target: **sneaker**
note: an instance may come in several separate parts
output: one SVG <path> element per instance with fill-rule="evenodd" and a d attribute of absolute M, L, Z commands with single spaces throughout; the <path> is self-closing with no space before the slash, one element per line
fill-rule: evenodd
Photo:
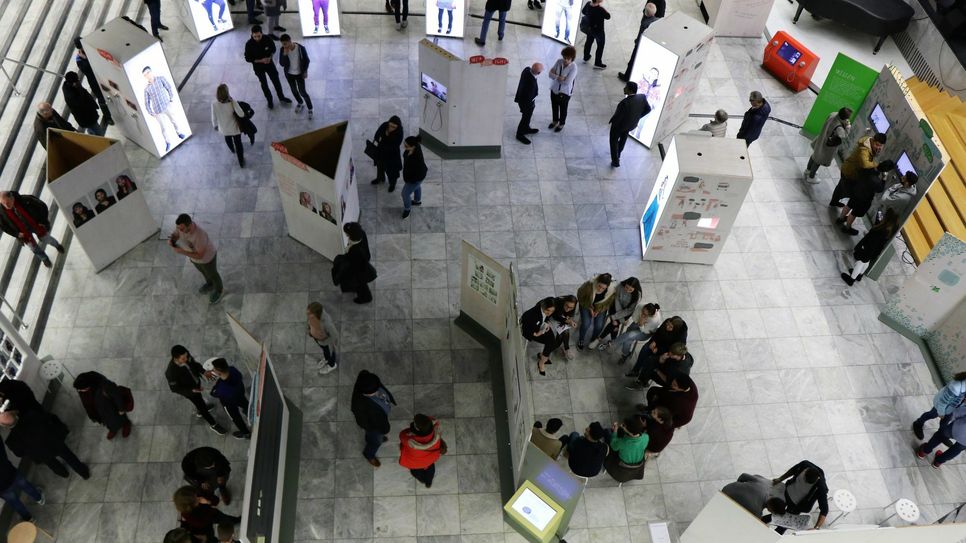
<path fill-rule="evenodd" d="M 565 125 L 564 123 L 560 123 L 554 128 L 554 132 L 558 132 L 562 131 Z"/>
<path fill-rule="evenodd" d="M 314 110 L 312 109 L 308 109 L 308 110 L 307 114 L 309 119 L 313 118 Z"/>
<path fill-rule="evenodd" d="M 552 129 L 556 128 L 556 127 L 558 123 L 556 122 L 552 122 L 548 125 L 548 129 Z"/>
<path fill-rule="evenodd" d="M 275 26 L 273 30 L 280 32 L 286 32 L 286 28 L 284 27 L 279 26 Z"/>
<path fill-rule="evenodd" d="M 338 363 L 331 365 L 326 363 L 321 367 L 319 369 L 319 375 L 325 375 L 334 371 L 338 368 Z"/>
<path fill-rule="evenodd" d="M 934 457 L 934 461 L 930 464 L 933 469 L 937 469 L 937 470 L 941 467 L 942 463 L 940 461 L 939 463 L 939 458 L 943 451 L 937 451 Z"/>
<path fill-rule="evenodd" d="M 199 288 L 198 291 L 199 294 L 206 294 L 210 292 L 213 288 L 213 285 L 209 283 L 206 283 Z"/>
<path fill-rule="evenodd" d="M 564 353 L 567 360 L 572 360 L 575 358 L 575 354 L 573 350 L 574 349 L 565 349 Z"/>
<path fill-rule="evenodd" d="M 279 98 L 279 101 L 284 104 L 290 104 L 293 102 L 292 99 L 283 96 Z"/>
<path fill-rule="evenodd" d="M 209 426 L 210 429 L 216 433 L 220 435 L 225 435 L 228 433 L 227 432 L 220 424 L 216 423 L 214 424 Z"/>
<path fill-rule="evenodd" d="M 922 447 L 920 446 L 921 447 L 916 447 L 915 452 L 917 458 L 920 459 L 926 459 L 927 455 L 922 451 Z"/>
<path fill-rule="evenodd" d="M 607 68 L 607 65 L 602 63 L 600 64 L 595 63 L 593 67 L 594 69 L 598 70 L 602 70 Z"/>
<path fill-rule="evenodd" d="M 476 45 L 481 46 L 485 46 L 485 41 L 484 41 L 479 38 L 474 38 L 474 41 Z"/>
<path fill-rule="evenodd" d="M 313 33 L 316 34 L 318 33 L 318 26 L 315 26 L 313 30 Z"/>
<path fill-rule="evenodd" d="M 378 458 L 373 458 L 371 459 L 367 459 L 367 462 L 371 465 L 376 468 L 378 468 L 382 465 Z"/>
<path fill-rule="evenodd" d="M 523 135 L 517 135 L 516 137 L 517 141 L 518 141 L 524 144 L 529 145 L 531 144 L 531 141 Z"/>
<path fill-rule="evenodd" d="M 408 218 L 411 214 L 411 210 L 407 210 L 409 209 L 405 210 L 404 210 L 402 214 L 402 219 L 404 219 Z"/>
<path fill-rule="evenodd" d="M 594 339 L 596 340 L 591 341 L 588 346 L 588 349 L 591 350 L 597 349 L 600 343 L 599 340 Z"/>
<path fill-rule="evenodd" d="M 301 103 L 298 103 L 295 108 L 295 112 L 298 113 L 302 111 L 304 107 L 305 106 Z"/>
<path fill-rule="evenodd" d="M 328 34 L 330 31 L 329 32 L 329 27 L 327 25 L 323 25 L 324 32 Z"/>
<path fill-rule="evenodd" d="M 247 432 L 237 431 L 232 433 L 233 437 L 240 440 L 249 439 L 251 438 L 251 434 Z"/>
<path fill-rule="evenodd" d="M 922 440 L 924 439 L 923 424 L 917 421 L 912 422 L 912 430 L 917 439 Z"/>
<path fill-rule="evenodd" d="M 187 136 L 181 133 L 177 133 L 178 138 L 182 140 L 184 140 L 186 137 Z"/>
<path fill-rule="evenodd" d="M 611 165 L 612 168 L 618 168 L 621 166 L 619 162 L 612 162 Z"/>
<path fill-rule="evenodd" d="M 408 22 L 407 20 L 403 20 L 401 24 L 403 29 L 408 27 Z"/>
<path fill-rule="evenodd" d="M 421 206 L 423 202 L 414 200 L 411 202 L 413 206 Z"/>
<path fill-rule="evenodd" d="M 400 23 L 396 23 L 396 29 L 397 31 L 401 31 L 402 27 L 402 24 Z"/>
<path fill-rule="evenodd" d="M 223 291 L 219 292 L 213 292 L 209 297 L 209 303 L 210 305 L 214 305 L 218 303 L 222 300 L 223 296 Z"/>

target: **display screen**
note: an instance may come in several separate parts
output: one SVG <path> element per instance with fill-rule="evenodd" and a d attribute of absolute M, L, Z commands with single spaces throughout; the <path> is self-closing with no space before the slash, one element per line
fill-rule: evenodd
<path fill-rule="evenodd" d="M 579 33 L 579 21 L 581 14 L 582 3 L 572 0 L 547 0 L 544 4 L 544 15 L 541 30 L 542 35 L 569 45 L 574 45 Z"/>
<path fill-rule="evenodd" d="M 464 25 L 466 10 L 466 0 L 426 0 L 425 33 L 429 36 L 436 36 L 464 38 Z"/>
<path fill-rule="evenodd" d="M 795 65 L 802 55 L 802 52 L 786 41 L 783 41 L 782 45 L 779 49 L 777 53 L 778 56 L 790 64 Z"/>
<path fill-rule="evenodd" d="M 181 0 L 182 12 L 185 19 L 189 18 L 193 21 L 199 40 L 203 40 L 233 29 L 233 25 L 227 0 Z"/>
<path fill-rule="evenodd" d="M 446 87 L 424 73 L 421 73 L 421 84 L 422 88 L 443 102 L 447 102 L 447 89 Z"/>
<path fill-rule="evenodd" d="M 517 512 L 528 522 L 535 527 L 537 531 L 542 532 L 546 529 L 557 513 L 558 512 L 528 488 L 525 488 L 511 506 L 512 509 Z"/>
<path fill-rule="evenodd" d="M 298 0 L 298 9 L 303 38 L 313 37 L 338 36 L 341 31 L 338 7 L 338 0 Z"/>
<path fill-rule="evenodd" d="M 648 245 L 653 239 L 655 230 L 661 215 L 666 206 L 676 179 L 679 173 L 675 146 L 672 139 L 672 143 L 669 149 L 643 212 L 640 225 L 642 240 L 642 253 L 646 255 Z"/>
<path fill-rule="evenodd" d="M 918 173 L 915 169 L 907 153 L 904 150 L 896 161 L 896 167 L 900 174 L 904 175 L 909 172 L 915 173 L 918 178 Z"/>
<path fill-rule="evenodd" d="M 886 133 L 889 129 L 891 125 L 884 112 L 880 104 L 876 103 L 870 115 L 870 120 L 874 128 L 877 133 Z"/>
<path fill-rule="evenodd" d="M 645 36 L 641 36 L 637 54 L 630 75 L 630 80 L 638 84 L 638 94 L 645 94 L 651 109 L 650 113 L 641 119 L 637 128 L 630 132 L 631 137 L 650 147 L 666 100 L 669 88 L 678 59 L 677 55 L 651 40 Z"/>
<path fill-rule="evenodd" d="M 180 99 L 175 82 L 171 75 L 160 44 L 156 43 L 124 64 L 124 69 L 135 94 L 136 104 L 127 100 L 125 105 L 132 110 L 128 113 L 143 115 L 152 140 L 159 155 L 163 157 L 191 135 L 191 130 Z M 140 125 L 136 123 L 134 130 L 141 130 Z"/>

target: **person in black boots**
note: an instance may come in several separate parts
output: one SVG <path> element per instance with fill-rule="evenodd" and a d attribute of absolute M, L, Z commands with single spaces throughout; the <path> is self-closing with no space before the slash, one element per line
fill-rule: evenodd
<path fill-rule="evenodd" d="M 358 304 L 368 303 L 372 301 L 372 294 L 368 284 L 377 278 L 376 269 L 370 264 L 371 255 L 366 234 L 358 222 L 348 222 L 343 227 L 343 231 L 349 239 L 349 243 L 345 253 L 337 256 L 333 262 L 332 275 L 334 284 L 341 287 L 342 292 L 356 292 L 356 297 L 353 301 Z"/>
<path fill-rule="evenodd" d="M 91 371 L 82 373 L 75 378 L 73 385 L 77 391 L 89 420 L 104 425 L 109 431 L 107 435 L 108 440 L 113 439 L 120 430 L 122 437 L 127 438 L 131 431 L 131 422 L 126 414 L 133 406 L 133 400 L 130 390 L 125 387 L 121 387 L 98 372 Z"/>
<path fill-rule="evenodd" d="M 652 2 L 648 2 L 644 8 L 638 31 L 634 41 L 634 45 L 630 59 L 624 72 L 620 72 L 616 75 L 621 81 L 628 82 L 637 54 L 641 34 L 652 24 L 660 18 L 657 14 L 657 5 Z"/>
<path fill-rule="evenodd" d="M 377 148 L 377 156 L 375 160 L 377 168 L 376 178 L 370 182 L 375 185 L 381 183 L 388 178 L 388 192 L 394 191 L 402 166 L 400 150 L 404 137 L 404 130 L 401 120 L 398 116 L 394 115 L 378 127 L 373 137 L 373 142 Z"/>
<path fill-rule="evenodd" d="M 99 123 L 99 112 L 98 105 L 94 97 L 81 85 L 79 75 L 75 72 L 69 71 L 65 74 L 62 89 L 65 102 L 79 127 L 89 134 L 101 136 L 105 133 Z"/>
<path fill-rule="evenodd" d="M 519 106 L 521 114 L 521 119 L 518 125 L 516 133 L 516 139 L 522 143 L 529 145 L 531 142 L 526 136 L 538 133 L 539 129 L 530 127 L 530 123 L 535 107 L 535 100 L 539 93 L 538 83 L 536 77 L 543 71 L 543 65 L 535 62 L 532 66 L 524 68 L 521 74 L 514 100 Z"/>
<path fill-rule="evenodd" d="M 114 122 L 99 84 L 96 79 L 86 54 L 83 48 L 80 37 L 75 37 L 74 44 L 76 49 L 75 64 L 86 79 L 91 93 L 95 98 L 101 110 L 104 121 L 109 125 L 113 125 Z"/>
<path fill-rule="evenodd" d="M 274 101 L 266 79 L 270 78 L 281 103 L 289 104 L 293 101 L 285 96 L 273 57 L 276 47 L 273 40 L 263 34 L 261 25 L 253 25 L 251 32 L 251 38 L 245 45 L 244 57 L 246 61 L 252 64 L 254 72 L 260 83 L 261 88 L 270 109 L 274 108 Z"/>
<path fill-rule="evenodd" d="M 853 256 L 856 261 L 852 268 L 847 273 L 843 272 L 840 276 L 847 285 L 852 286 L 856 281 L 860 281 L 864 273 L 868 268 L 872 260 L 876 258 L 893 239 L 899 227 L 898 217 L 892 209 L 887 209 L 882 220 L 871 228 L 867 234 L 857 243 L 853 251 Z"/>
<path fill-rule="evenodd" d="M 45 249 L 47 244 L 53 245 L 59 253 L 64 253 L 65 249 L 50 233 L 51 224 L 49 218 L 49 209 L 43 201 L 31 195 L 22 195 L 14 191 L 2 191 L 0 195 L 0 230 L 15 238 L 22 244 L 28 246 L 37 258 L 48 268 L 52 268 L 52 262 L 46 254 Z"/>
<path fill-rule="evenodd" d="M 214 404 L 206 403 L 202 395 L 202 379 L 209 380 L 200 363 L 196 362 L 186 348 L 181 345 L 176 345 L 171 348 L 171 358 L 165 371 L 165 377 L 171 391 L 188 399 L 196 407 L 196 416 L 205 420 L 213 431 L 221 435 L 226 435 L 226 430 L 212 417 L 210 410 Z"/>
<path fill-rule="evenodd" d="M 407 218 L 410 214 L 412 205 L 421 206 L 421 185 L 428 172 L 420 143 L 422 139 L 418 136 L 411 136 L 406 138 L 404 142 L 403 164 L 403 174 L 404 186 L 401 191 L 404 207 L 402 218 Z"/>
<path fill-rule="evenodd" d="M 225 505 L 229 505 L 231 501 L 231 494 L 227 486 L 231 471 L 231 465 L 229 461 L 221 452 L 214 448 L 205 446 L 194 449 L 186 454 L 181 463 L 184 480 L 200 491 L 202 496 L 217 504 L 219 499 L 215 496 L 216 489 Z"/>
<path fill-rule="evenodd" d="M 54 473 L 63 478 L 69 477 L 69 472 L 60 459 L 61 459 L 85 480 L 90 478 L 90 471 L 87 465 L 83 463 L 67 445 L 66 439 L 70 429 L 55 415 L 42 410 L 31 410 L 22 413 L 7 411 L 0 413 L 0 425 L 8 430 L 6 445 L 17 457 L 28 458 L 35 463 L 47 465 Z"/>
<path fill-rule="evenodd" d="M 629 82 L 625 85 L 624 92 L 625 96 L 618 105 L 614 114 L 609 121 L 610 127 L 609 141 L 612 167 L 620 167 L 620 156 L 623 150 L 630 131 L 636 128 L 641 118 L 650 113 L 651 109 L 644 94 L 638 94 L 638 85 L 634 82 Z"/>
<path fill-rule="evenodd" d="M 362 454 L 371 465 L 376 468 L 380 467 L 381 463 L 377 456 L 378 450 L 384 442 L 388 441 L 387 435 L 390 431 L 389 414 L 396 402 L 392 394 L 386 389 L 377 375 L 366 370 L 361 370 L 354 385 L 351 398 L 351 410 L 357 424 L 365 431 L 365 447 Z"/>
<path fill-rule="evenodd" d="M 611 16 L 607 10 L 602 6 L 603 0 L 591 0 L 589 3 L 585 4 L 581 11 L 585 18 L 585 27 L 587 31 L 587 36 L 584 47 L 583 54 L 583 59 L 586 63 L 591 57 L 591 51 L 594 41 L 598 42 L 595 56 L 594 69 L 604 69 L 607 67 L 602 60 L 605 42 L 605 20 L 609 20 Z"/>
<path fill-rule="evenodd" d="M 144 2 L 148 8 L 150 18 L 151 32 L 152 35 L 161 41 L 163 41 L 160 36 L 159 30 L 169 30 L 168 27 L 161 23 L 160 16 L 161 4 L 161 0 L 144 0 Z"/>
<path fill-rule="evenodd" d="M 545 364 L 551 364 L 549 355 L 560 346 L 561 341 L 554 329 L 554 324 L 550 321 L 550 317 L 555 311 L 555 299 L 550 296 L 539 301 L 535 306 L 524 312 L 520 319 L 522 336 L 527 340 L 542 344 L 543 348 L 537 358 L 539 375 L 545 376 Z"/>

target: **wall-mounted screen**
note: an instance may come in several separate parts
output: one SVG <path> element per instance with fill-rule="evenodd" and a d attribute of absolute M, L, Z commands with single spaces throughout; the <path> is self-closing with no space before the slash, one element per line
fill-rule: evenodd
<path fill-rule="evenodd" d="M 639 122 L 637 128 L 630 133 L 631 137 L 650 147 L 653 142 L 654 134 L 664 106 L 678 59 L 677 55 L 651 40 L 645 36 L 641 36 L 637 55 L 630 76 L 630 80 L 638 84 L 638 94 L 645 94 L 652 111 Z"/>
<path fill-rule="evenodd" d="M 786 41 L 783 41 L 782 45 L 779 49 L 777 53 L 778 56 L 790 64 L 795 65 L 802 56 L 802 52 Z"/>
<path fill-rule="evenodd" d="M 874 128 L 877 133 L 887 133 L 891 125 L 884 112 L 880 104 L 876 103 L 870 115 L 870 120 Z"/>
<path fill-rule="evenodd" d="M 341 30 L 338 6 L 338 0 L 298 0 L 298 9 L 303 38 L 313 37 L 336 36 L 340 35 Z"/>
<path fill-rule="evenodd" d="M 430 77 L 425 73 L 421 73 L 421 87 L 428 92 L 443 102 L 447 102 L 447 87 Z"/>
<path fill-rule="evenodd" d="M 918 178 L 918 173 L 915 169 L 907 153 L 908 152 L 903 151 L 900 155 L 896 161 L 896 167 L 900 174 L 904 175 L 909 172 L 915 173 Z"/>
<path fill-rule="evenodd" d="M 466 12 L 466 0 L 426 0 L 425 30 L 427 35 L 434 36 L 464 38 L 464 24 Z"/>
<path fill-rule="evenodd" d="M 159 155 L 164 156 L 191 135 L 191 129 L 187 119 L 174 81 L 170 72 L 160 44 L 158 43 L 148 48 L 124 64 L 124 69 L 134 92 L 137 103 L 133 105 L 128 99 L 127 104 L 135 113 L 139 108 L 144 117 L 152 140 Z M 136 124 L 134 130 L 140 130 L 140 126 Z"/>
<path fill-rule="evenodd" d="M 574 0 L 547 0 L 544 4 L 544 15 L 541 30 L 542 35 L 569 45 L 574 45 L 579 33 L 579 22 L 582 4 Z"/>
<path fill-rule="evenodd" d="M 192 19 L 200 40 L 204 40 L 214 36 L 233 29 L 232 21 L 227 0 L 181 0 L 183 13 Z"/>
<path fill-rule="evenodd" d="M 671 191 L 679 173 L 676 146 L 672 143 L 665 157 L 663 164 L 644 209 L 640 223 L 642 242 L 642 254 L 646 254 L 648 246 L 654 238 L 655 229 L 670 197 Z"/>

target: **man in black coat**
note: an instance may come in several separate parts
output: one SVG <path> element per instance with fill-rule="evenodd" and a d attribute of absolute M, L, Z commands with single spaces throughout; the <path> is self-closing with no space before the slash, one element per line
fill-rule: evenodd
<path fill-rule="evenodd" d="M 41 405 L 28 385 L 22 381 L 15 379 L 4 379 L 0 381 L 0 405 L 7 401 L 10 402 L 6 409 L 16 411 L 23 413 L 29 410 L 43 410 Z"/>
<path fill-rule="evenodd" d="M 36 258 L 40 259 L 44 266 L 51 268 L 52 264 L 44 249 L 48 243 L 54 246 L 58 252 L 63 253 L 64 248 L 50 233 L 49 211 L 47 205 L 38 198 L 31 195 L 22 195 L 14 191 L 2 191 L 0 195 L 0 230 L 19 240 L 21 244 L 29 246 Z"/>
<path fill-rule="evenodd" d="M 267 78 L 270 78 L 281 103 L 289 104 L 293 101 L 285 96 L 273 57 L 276 51 L 276 47 L 272 39 L 265 36 L 260 25 L 253 25 L 251 32 L 251 38 L 245 45 L 244 57 L 246 61 L 252 64 L 254 72 L 259 81 L 263 93 L 268 103 L 268 108 L 272 109 L 274 105 L 273 97 L 267 83 Z"/>
<path fill-rule="evenodd" d="M 377 375 L 362 369 L 357 376 L 351 398 L 351 410 L 357 423 L 365 432 L 365 447 L 362 454 L 373 467 L 378 468 L 381 464 L 376 455 L 382 443 L 388 440 L 386 434 L 390 432 L 389 413 L 396 402 L 393 396 L 383 385 Z"/>
<path fill-rule="evenodd" d="M 93 96 L 81 85 L 79 76 L 75 71 L 70 71 L 65 74 L 62 90 L 66 104 L 80 127 L 89 134 L 101 136 L 105 133 L 101 128 L 99 122 L 98 104 Z"/>
<path fill-rule="evenodd" d="M 53 106 L 48 102 L 40 102 L 37 106 L 37 112 L 33 126 L 35 137 L 43 148 L 47 150 L 47 132 L 48 128 L 60 129 L 67 131 L 76 131 L 75 127 L 54 110 Z"/>
<path fill-rule="evenodd" d="M 759 91 L 752 91 L 749 96 L 750 108 L 745 113 L 737 134 L 737 139 L 744 139 L 748 146 L 760 137 L 763 127 L 769 117 L 771 110 L 770 105 Z"/>
<path fill-rule="evenodd" d="M 171 350 L 171 359 L 165 371 L 165 377 L 171 391 L 188 399 L 197 408 L 196 416 L 205 420 L 213 431 L 224 436 L 228 432 L 214 419 L 210 412 L 214 404 L 206 403 L 202 395 L 202 379 L 208 379 L 201 364 L 195 361 L 186 348 L 180 345 L 174 345 Z"/>
<path fill-rule="evenodd" d="M 641 119 L 651 111 L 645 95 L 637 93 L 638 87 L 635 82 L 628 82 L 624 87 L 625 98 L 621 100 L 609 122 L 611 126 L 609 138 L 612 167 L 620 167 L 620 155 L 623 150 L 630 131 L 636 128 Z"/>
<path fill-rule="evenodd" d="M 538 133 L 539 129 L 530 127 L 530 123 L 535 106 L 535 100 L 538 95 L 538 85 L 536 77 L 542 72 L 544 66 L 540 63 L 534 63 L 533 65 L 524 69 L 521 74 L 514 101 L 518 104 L 521 112 L 521 120 L 517 128 L 516 135 L 516 139 L 522 143 L 529 145 L 532 142 L 525 136 Z"/>
<path fill-rule="evenodd" d="M 204 494 L 208 499 L 213 498 L 217 502 L 214 491 L 218 490 L 225 505 L 229 505 L 231 501 L 231 494 L 227 487 L 227 482 L 231 472 L 231 466 L 229 460 L 219 451 L 212 447 L 199 447 L 188 452 L 183 459 L 181 465 L 185 480 Z"/>
<path fill-rule="evenodd" d="M 19 495 L 22 490 L 36 502 L 41 505 L 45 504 L 45 498 L 41 490 L 34 486 L 10 461 L 4 447 L 0 447 L 0 497 L 19 514 L 22 520 L 28 522 L 32 520 L 32 516 L 20 499 Z"/>
<path fill-rule="evenodd" d="M 634 41 L 634 45 L 630 59 L 624 72 L 619 72 L 616 76 L 622 81 L 627 82 L 633 69 L 633 65 L 636 58 L 641 34 L 652 24 L 664 15 L 657 15 L 658 7 L 655 2 L 649 2 L 644 6 L 642 17 L 640 22 L 639 29 Z"/>
<path fill-rule="evenodd" d="M 0 413 L 0 425 L 10 430 L 5 442 L 12 452 L 22 458 L 30 458 L 33 462 L 46 464 L 54 473 L 66 479 L 70 473 L 57 457 L 62 459 L 85 480 L 91 476 L 88 466 L 82 462 L 66 444 L 66 440 L 69 430 L 57 416 L 42 410 L 32 410 L 21 413 L 10 411 Z"/>
<path fill-rule="evenodd" d="M 75 37 L 74 44 L 76 49 L 75 62 L 77 67 L 86 79 L 91 93 L 95 98 L 100 108 L 105 122 L 110 125 L 114 124 L 111 114 L 99 84 L 96 79 L 85 51 L 84 51 L 80 37 Z"/>

